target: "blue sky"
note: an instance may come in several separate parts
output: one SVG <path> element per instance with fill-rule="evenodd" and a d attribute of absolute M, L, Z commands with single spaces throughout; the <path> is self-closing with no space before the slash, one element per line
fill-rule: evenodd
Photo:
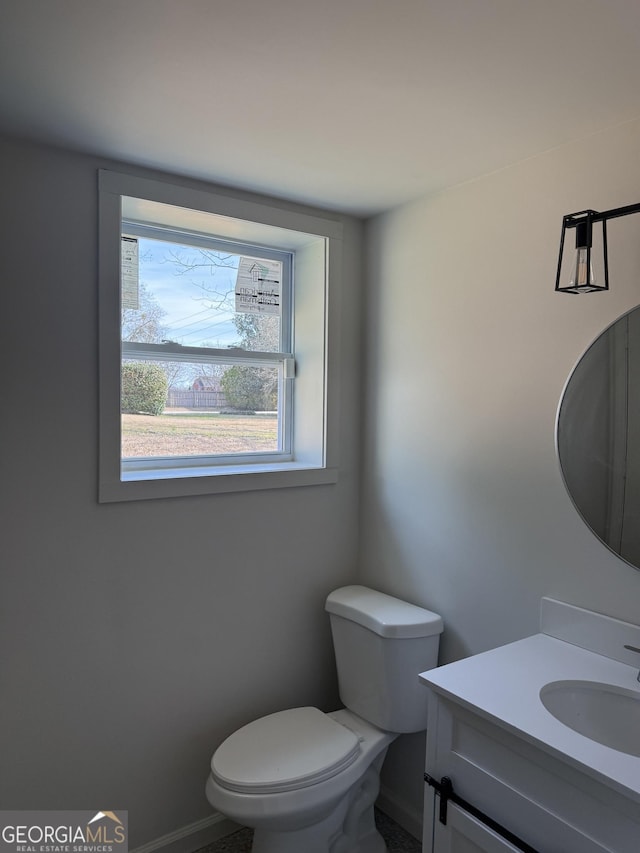
<path fill-rule="evenodd" d="M 182 272 L 180 265 L 172 259 L 176 254 L 185 262 L 190 263 L 202 259 L 198 250 L 187 246 L 177 248 L 175 243 L 139 238 L 139 271 L 140 279 L 165 313 L 162 322 L 168 338 L 186 346 L 199 346 L 205 343 L 225 347 L 237 344 L 238 334 L 232 320 L 234 312 L 234 293 L 239 257 L 232 257 L 233 269 L 223 265 L 211 271 L 205 268 Z M 219 256 L 225 258 L 226 262 L 230 262 L 229 256 Z"/>

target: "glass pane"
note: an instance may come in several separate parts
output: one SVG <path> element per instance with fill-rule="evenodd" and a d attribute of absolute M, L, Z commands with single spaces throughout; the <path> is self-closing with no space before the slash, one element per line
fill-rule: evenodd
<path fill-rule="evenodd" d="M 282 351 L 280 318 L 283 268 L 281 261 L 235 254 L 144 237 L 122 235 L 122 340 L 143 343 L 170 341 L 186 346 L 223 348 L 241 347 L 247 350 L 273 352 Z"/>
<path fill-rule="evenodd" d="M 265 367 L 126 360 L 122 366 L 122 458 L 170 457 L 275 452 L 280 452 L 278 413 L 279 407 L 279 367 Z"/>

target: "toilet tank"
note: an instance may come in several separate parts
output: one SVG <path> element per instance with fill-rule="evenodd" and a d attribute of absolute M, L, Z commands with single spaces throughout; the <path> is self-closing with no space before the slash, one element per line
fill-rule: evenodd
<path fill-rule="evenodd" d="M 421 731 L 427 728 L 427 690 L 418 680 L 419 673 L 437 666 L 440 633 L 444 630 L 441 617 L 430 611 L 362 586 L 354 585 L 335 590 L 327 598 L 326 609 L 329 613 L 336 660 L 340 697 L 345 706 L 359 716 L 386 731 L 401 733 Z"/>

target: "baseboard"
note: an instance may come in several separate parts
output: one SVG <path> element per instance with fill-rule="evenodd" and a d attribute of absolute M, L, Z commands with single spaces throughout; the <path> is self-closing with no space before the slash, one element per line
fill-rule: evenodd
<path fill-rule="evenodd" d="M 165 853 L 192 853 L 228 835 L 237 830 L 239 826 L 219 813 L 215 812 L 211 816 L 195 822 L 131 850 L 131 853 L 154 853 L 158 851 Z"/>
<path fill-rule="evenodd" d="M 381 786 L 380 792 L 376 802 L 376 806 L 389 817 L 403 828 L 407 832 L 415 838 L 420 841 L 422 840 L 422 813 L 415 810 L 410 807 L 404 802 L 400 800 L 385 786 Z"/>
<path fill-rule="evenodd" d="M 193 853 L 240 829 L 239 825 L 215 811 L 211 816 L 190 824 L 131 850 L 130 853 L 155 853 L 160 850 L 164 853 Z M 421 840 L 422 834 L 422 815 L 401 801 L 386 787 L 382 786 L 376 803 L 377 807 L 416 839 Z"/>

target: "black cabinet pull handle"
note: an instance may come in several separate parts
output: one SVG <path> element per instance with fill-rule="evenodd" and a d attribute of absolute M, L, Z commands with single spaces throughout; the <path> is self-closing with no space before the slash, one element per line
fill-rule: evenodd
<path fill-rule="evenodd" d="M 455 793 L 451 779 L 445 775 L 439 782 L 428 774 L 424 773 L 424 781 L 436 790 L 440 797 L 439 819 L 442 824 L 447 825 L 447 805 L 449 800 L 481 822 L 524 853 L 540 853 L 509 830 L 465 800 Z"/>

